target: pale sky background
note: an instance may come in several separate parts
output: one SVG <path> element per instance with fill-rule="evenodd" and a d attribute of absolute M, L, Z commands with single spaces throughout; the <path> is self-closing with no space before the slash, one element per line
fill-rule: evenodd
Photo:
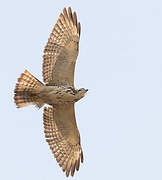
<path fill-rule="evenodd" d="M 30 0 L 24 1 L 20 0 L 0 1 L 0 72 L 1 92 L 0 96 L 1 104 L 0 133 L 0 179 L 7 180 L 59 180 L 66 179 L 65 175 L 56 162 L 45 140 L 43 131 L 42 118 L 42 109 L 38 110 L 32 106 L 21 109 L 17 109 L 13 101 L 13 92 L 17 79 L 22 72 L 26 69 L 42 81 L 41 71 L 42 63 L 42 53 L 50 33 L 59 15 L 64 7 L 70 6 L 77 12 L 78 18 L 82 26 L 80 45 L 80 50 L 75 73 L 75 81 L 76 87 L 80 88 L 84 87 L 89 89 L 87 96 L 76 104 L 76 114 L 78 126 L 80 131 L 85 162 L 81 164 L 80 171 L 75 173 L 74 180 L 96 180 L 100 179 L 109 180 L 162 180 L 162 4 L 161 0 L 138 0 L 134 1 L 126 0 L 98 0 L 100 1 L 54 0 Z"/>

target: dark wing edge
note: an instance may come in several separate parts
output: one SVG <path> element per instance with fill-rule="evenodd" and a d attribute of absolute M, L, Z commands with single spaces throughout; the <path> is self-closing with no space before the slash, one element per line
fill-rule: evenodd
<path fill-rule="evenodd" d="M 80 145 L 80 143 L 74 145 L 62 135 L 61 131 L 58 128 L 55 122 L 54 112 L 54 108 L 52 107 L 45 107 L 44 109 L 43 118 L 44 130 L 46 139 L 53 154 L 63 171 L 66 171 L 66 176 L 68 177 L 70 172 L 71 172 L 71 176 L 73 176 L 76 168 L 77 172 L 78 171 L 80 166 L 80 160 L 83 164 L 83 154 L 82 149 Z"/>
<path fill-rule="evenodd" d="M 47 84 L 50 82 L 52 76 L 52 72 L 57 59 L 57 58 L 62 50 L 63 47 L 65 47 L 69 41 L 70 40 L 78 41 L 79 43 L 81 28 L 80 22 L 77 22 L 77 18 L 76 13 L 75 11 L 72 15 L 72 11 L 70 7 L 69 7 L 67 12 L 66 8 L 63 9 L 63 13 L 61 13 L 54 27 L 46 45 L 44 51 L 42 69 L 43 69 L 42 72 L 44 82 Z"/>

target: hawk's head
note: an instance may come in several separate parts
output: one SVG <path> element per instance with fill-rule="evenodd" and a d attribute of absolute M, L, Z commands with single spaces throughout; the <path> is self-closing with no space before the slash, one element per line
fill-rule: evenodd
<path fill-rule="evenodd" d="M 78 90 L 77 95 L 81 98 L 85 96 L 88 90 L 89 89 L 87 89 L 82 88 Z"/>

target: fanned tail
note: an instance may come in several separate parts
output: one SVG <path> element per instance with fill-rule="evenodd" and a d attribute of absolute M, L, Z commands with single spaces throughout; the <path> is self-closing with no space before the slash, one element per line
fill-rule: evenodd
<path fill-rule="evenodd" d="M 37 96 L 37 88 L 38 88 L 44 85 L 43 84 L 29 72 L 26 69 L 21 75 L 19 79 L 18 77 L 18 82 L 14 91 L 14 100 L 18 108 L 19 108 L 30 105 L 34 104 L 35 105 L 40 108 L 42 105 L 43 107 L 43 102 L 40 102 L 40 100 Z"/>

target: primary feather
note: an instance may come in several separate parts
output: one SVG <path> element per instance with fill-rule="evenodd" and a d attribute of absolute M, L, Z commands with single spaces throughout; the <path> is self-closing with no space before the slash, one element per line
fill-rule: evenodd
<path fill-rule="evenodd" d="M 78 54 L 80 34 L 80 23 L 77 23 L 77 17 L 75 12 L 72 14 L 71 8 L 68 8 L 68 13 L 65 7 L 62 14 L 61 13 L 54 27 L 46 45 L 44 50 L 43 61 L 43 77 L 44 81 L 46 84 L 55 85 L 67 85 L 74 86 L 74 72 L 75 64 Z"/>
<path fill-rule="evenodd" d="M 44 110 L 43 119 L 44 125 L 44 129 L 46 140 L 47 141 L 49 145 L 51 150 L 60 166 L 62 167 L 63 171 L 66 171 L 66 176 L 70 176 L 69 175 L 70 170 L 73 177 L 75 170 L 79 170 L 80 159 L 82 163 L 83 161 L 83 155 L 82 150 L 80 144 L 80 137 L 79 132 L 77 128 L 75 117 L 73 103 L 72 105 L 56 106 L 55 108 L 51 107 L 45 107 Z"/>

